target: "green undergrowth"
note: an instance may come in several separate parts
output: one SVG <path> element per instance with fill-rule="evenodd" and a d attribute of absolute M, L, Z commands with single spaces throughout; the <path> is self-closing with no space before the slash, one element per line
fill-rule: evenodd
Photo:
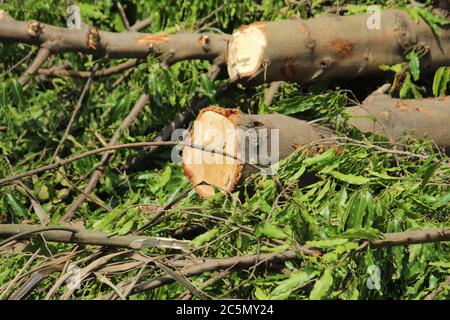
<path fill-rule="evenodd" d="M 211 103 L 257 113 L 281 113 L 333 127 L 347 137 L 332 144 L 319 146 L 315 152 L 300 149 L 277 165 L 275 175 L 254 174 L 233 194 L 220 194 L 203 201 L 193 192 L 179 165 L 171 162 L 170 149 L 163 149 L 154 154 L 144 171 L 125 173 L 120 168 L 137 150 L 120 149 L 105 168 L 103 176 L 92 194 L 93 201 L 85 201 L 74 217 L 75 224 L 91 229 L 126 235 L 150 222 L 155 214 L 155 205 L 163 206 L 176 202 L 163 216 L 163 220 L 147 229 L 143 235 L 190 239 L 196 250 L 187 256 L 219 258 L 296 250 L 299 256 L 294 260 L 231 272 L 202 290 L 207 296 L 215 298 L 272 299 L 423 299 L 442 284 L 450 274 L 449 243 L 435 243 L 376 249 L 359 247 L 364 240 L 374 240 L 384 233 L 449 226 L 450 201 L 449 158 L 435 149 L 430 141 L 404 137 L 402 153 L 396 150 L 380 137 L 361 134 L 337 125 L 336 119 L 350 106 L 377 88 L 377 83 L 366 82 L 363 92 L 354 92 L 344 85 L 320 84 L 305 88 L 295 84 L 283 84 L 269 107 L 263 97 L 269 85 L 239 89 L 232 94 L 214 100 L 214 91 L 224 80 L 211 81 L 204 75 L 210 66 L 208 62 L 186 61 L 164 69 L 150 56 L 117 86 L 111 87 L 120 74 L 95 80 L 67 139 L 56 160 L 97 148 L 108 142 L 141 93 L 148 92 L 151 101 L 130 128 L 120 137 L 120 143 L 151 141 L 176 114 L 188 107 L 195 94 L 199 92 L 211 97 Z M 0 178 L 49 164 L 85 82 L 83 79 L 65 78 L 33 79 L 25 89 L 16 81 L 31 60 L 26 60 L 9 70 L 33 48 L 26 45 L 0 44 Z M 221 1 L 160 1 L 136 0 L 124 4 L 130 23 L 151 16 L 154 22 L 145 32 L 167 32 L 203 30 L 230 33 L 240 25 L 263 20 L 270 21 L 293 17 L 306 18 L 324 13 L 344 1 L 311 1 L 311 7 L 303 1 L 228 1 L 200 26 L 201 19 L 221 5 Z M 24 179 L 23 185 L 15 184 L 0 187 L 0 223 L 39 223 L 38 212 L 42 209 L 55 225 L 87 182 L 87 178 L 100 158 L 92 155 L 62 168 Z M 5 298 L 18 290 L 32 274 L 27 272 L 73 250 L 78 250 L 70 260 L 80 267 L 86 267 L 98 255 L 118 251 L 44 242 L 37 236 L 26 246 L 16 251 L 3 251 L 0 255 L 0 297 Z M 419 72 L 423 48 L 411 48 L 405 55 L 405 64 L 381 67 L 397 82 L 390 94 L 402 98 L 441 96 L 449 94 L 450 70 L 445 66 L 429 77 Z M 61 26 L 65 26 L 66 8 L 62 1 L 20 1 L 15 7 L 9 1 L 0 6 L 17 19 L 34 19 Z M 104 30 L 124 31 L 115 0 L 99 0 L 97 5 L 92 1 L 82 1 L 82 14 L 86 21 Z M 69 60 L 72 69 L 89 70 L 97 63 L 101 69 L 121 62 L 68 53 L 55 56 L 47 67 Z M 91 273 L 73 293 L 75 299 L 92 299 L 110 292 L 110 287 Z M 187 290 L 178 282 L 131 295 L 129 299 L 175 299 Z M 140 274 L 142 282 L 165 274 L 150 263 L 142 274 L 140 268 L 105 274 L 114 285 Z M 60 273 L 56 271 L 39 284 L 27 298 L 40 299 L 45 297 L 58 280 Z M 363 13 L 369 5 L 394 6 L 391 1 L 347 1 L 347 14 Z M 414 18 L 425 19 L 434 29 L 444 24 L 425 8 L 408 10 Z M 154 257 L 180 253 L 174 250 L 146 249 L 140 253 Z M 217 274 L 206 272 L 188 279 L 197 287 Z M 322 249 L 323 256 L 303 255 L 299 248 L 304 245 Z M 108 264 L 118 264 L 135 261 L 131 256 L 116 256 Z M 68 289 L 64 282 L 50 298 L 57 299 Z M 449 299 L 449 286 L 445 287 L 436 298 Z M 404 9 L 407 1 L 399 1 L 394 5 Z"/>

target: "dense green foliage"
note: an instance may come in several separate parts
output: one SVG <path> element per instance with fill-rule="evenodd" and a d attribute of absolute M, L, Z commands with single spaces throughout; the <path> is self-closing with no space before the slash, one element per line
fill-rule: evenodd
<path fill-rule="evenodd" d="M 380 233 L 393 232 L 449 225 L 450 201 L 449 158 L 435 151 L 431 142 L 405 138 L 404 143 L 409 154 L 396 154 L 383 139 L 338 127 L 351 138 L 320 154 L 310 157 L 300 150 L 280 163 L 275 176 L 254 175 L 232 195 L 219 194 L 204 202 L 192 191 L 166 213 L 166 219 L 146 230 L 144 234 L 173 237 L 187 226 L 194 228 L 193 234 L 185 234 L 198 247 L 195 256 L 217 258 L 286 250 L 305 243 L 325 249 L 326 255 L 314 257 L 299 254 L 298 259 L 275 268 L 261 267 L 231 273 L 203 290 L 207 295 L 217 298 L 275 299 L 422 299 L 450 276 L 449 244 L 442 243 L 357 251 L 359 240 L 376 238 Z M 108 141 L 142 92 L 150 94 L 150 102 L 129 131 L 122 135 L 120 142 L 151 141 L 176 114 L 187 107 L 195 94 L 200 91 L 212 97 L 215 89 L 223 80 L 212 82 L 205 75 L 209 62 L 185 61 L 166 69 L 150 56 L 147 61 L 135 68 L 128 78 L 113 87 L 120 74 L 95 80 L 70 133 L 59 154 L 60 158 L 101 147 Z M 59 142 L 86 80 L 73 78 L 33 79 L 26 89 L 16 81 L 33 57 L 19 61 L 34 48 L 19 44 L 0 44 L 0 151 L 0 178 L 51 163 L 53 153 Z M 127 234 L 151 220 L 153 214 L 139 208 L 143 204 L 167 204 L 191 187 L 178 165 L 170 163 L 170 149 L 164 149 L 156 154 L 146 170 L 127 174 L 119 169 L 136 150 L 118 150 L 106 169 L 92 196 L 97 202 L 85 201 L 73 219 L 89 228 Z M 297 17 L 306 18 L 326 12 L 343 1 L 236 0 L 231 1 L 205 0 L 174 1 L 170 0 L 134 0 L 123 2 L 130 23 L 151 16 L 154 22 L 144 32 L 175 32 L 182 29 L 230 33 L 240 25 L 256 21 Z M 264 103 L 264 95 L 267 85 L 239 90 L 214 102 L 219 105 L 239 107 L 247 111 L 263 113 L 277 112 L 312 119 L 333 126 L 337 115 L 345 113 L 345 107 L 363 99 L 381 83 L 360 83 L 319 84 L 306 89 L 295 84 L 283 84 L 270 107 Z M 50 171 L 23 181 L 42 208 L 56 224 L 73 200 L 87 183 L 87 177 L 100 157 L 92 155 L 56 171 Z M 450 72 L 448 68 L 440 68 L 433 78 L 420 75 L 420 48 L 412 48 L 404 65 L 382 66 L 387 72 L 404 73 L 392 95 L 402 98 L 449 94 Z M 50 257 L 72 250 L 72 245 L 42 242 L 37 236 L 21 253 L 2 252 L 0 258 L 0 291 L 14 278 L 36 250 L 41 250 L 27 270 L 42 264 Z M 66 4 L 58 0 L 27 0 L 16 2 L 5 1 L 0 7 L 19 20 L 34 19 L 55 25 L 65 26 Z M 0 187 L 0 223 L 39 223 L 31 198 L 23 186 L 16 184 Z M 120 31 L 125 30 L 114 0 L 99 0 L 97 4 L 93 1 L 79 1 L 84 21 L 103 30 Z M 74 70 L 90 70 L 97 62 L 101 69 L 121 62 L 74 53 L 54 56 L 47 66 L 57 65 L 67 58 Z M 133 295 L 133 299 L 175 299 L 186 290 L 178 282 L 149 291 Z M 112 290 L 93 276 L 86 279 L 74 294 L 74 298 L 92 299 Z M 362 12 L 371 4 L 405 7 L 405 1 L 347 1 L 347 14 Z M 28 298 L 43 298 L 60 276 L 56 272 L 38 286 Z M 426 9 L 408 9 L 418 19 L 423 18 L 434 26 L 443 24 Z M 72 259 L 82 267 L 87 265 L 93 249 L 88 246 Z M 140 269 L 107 275 L 114 284 L 135 276 Z M 311 171 L 319 177 L 315 183 L 305 186 L 299 183 Z M 161 275 L 161 269 L 150 267 L 142 279 L 151 279 Z M 209 272 L 190 279 L 196 286 L 212 277 Z M 168 252 L 147 249 L 142 252 L 150 256 Z M 63 284 L 52 297 L 57 298 L 66 290 Z M 448 287 L 437 297 L 444 299 L 449 297 Z M 206 22 L 201 19 L 220 6 Z"/>

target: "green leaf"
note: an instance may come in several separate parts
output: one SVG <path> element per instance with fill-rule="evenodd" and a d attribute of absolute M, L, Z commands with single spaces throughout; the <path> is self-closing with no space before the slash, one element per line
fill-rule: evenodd
<path fill-rule="evenodd" d="M 198 91 L 202 93 L 207 96 L 210 100 L 213 100 L 215 95 L 215 88 L 214 84 L 209 77 L 205 74 L 201 74 L 200 79 L 200 87 Z"/>
<path fill-rule="evenodd" d="M 219 235 L 220 231 L 220 229 L 216 227 L 198 236 L 192 240 L 192 246 L 197 247 L 199 247 L 204 244 L 212 240 Z"/>
<path fill-rule="evenodd" d="M 107 227 L 111 227 L 112 223 L 117 219 L 122 212 L 122 209 L 118 208 L 117 208 L 107 214 L 104 218 L 98 221 L 96 221 L 93 225 L 93 229 L 102 231 L 103 230 L 109 230 L 111 229 Z"/>
<path fill-rule="evenodd" d="M 332 171 L 328 173 L 328 174 L 339 180 L 343 181 L 350 184 L 360 185 L 367 184 L 372 180 L 371 178 L 367 178 L 362 176 L 358 176 L 350 174 L 344 174 L 336 171 Z"/>
<path fill-rule="evenodd" d="M 302 165 L 298 171 L 286 180 L 289 181 L 295 181 L 297 180 L 303 175 L 306 170 L 306 166 L 304 165 Z"/>
<path fill-rule="evenodd" d="M 431 262 L 429 263 L 430 265 L 439 267 L 444 268 L 450 268 L 450 262 L 436 261 L 438 262 Z"/>
<path fill-rule="evenodd" d="M 380 69 L 384 71 L 391 71 L 395 73 L 400 73 L 402 70 L 405 63 L 398 63 L 400 64 L 391 65 L 393 66 L 385 65 L 383 64 L 379 66 Z"/>
<path fill-rule="evenodd" d="M 254 294 L 257 299 L 260 300 L 269 300 L 269 296 L 259 287 L 256 287 Z"/>
<path fill-rule="evenodd" d="M 436 72 L 434 78 L 432 88 L 434 97 L 442 96 L 445 96 L 447 88 L 450 82 L 450 68 L 446 67 L 440 67 Z"/>
<path fill-rule="evenodd" d="M 308 241 L 307 240 L 306 245 L 313 247 L 322 248 L 324 249 L 333 248 L 337 246 L 342 245 L 348 242 L 348 239 L 340 239 L 336 238 L 338 239 L 329 239 L 314 241 Z"/>
<path fill-rule="evenodd" d="M 336 150 L 333 148 L 331 148 L 326 151 L 322 153 L 310 158 L 306 158 L 303 162 L 306 166 L 310 166 L 321 162 L 325 162 L 330 160 L 334 158 L 335 156 Z"/>
<path fill-rule="evenodd" d="M 7 202 L 16 216 L 22 217 L 26 217 L 28 215 L 28 211 L 25 208 L 15 197 L 12 193 L 10 193 L 6 195 Z"/>
<path fill-rule="evenodd" d="M 21 84 L 16 80 L 12 80 L 11 84 L 13 95 L 15 99 L 20 107 L 24 107 L 25 105 L 25 99 L 23 89 Z"/>
<path fill-rule="evenodd" d="M 419 79 L 420 75 L 420 65 L 419 56 L 414 51 L 410 51 L 406 56 L 411 73 L 413 76 L 414 81 L 416 81 Z"/>
<path fill-rule="evenodd" d="M 321 300 L 325 298 L 333 283 L 332 269 L 331 268 L 327 268 L 322 276 L 319 280 L 317 280 L 310 294 L 310 299 L 313 300 Z"/>
<path fill-rule="evenodd" d="M 406 72 L 406 76 L 404 80 L 401 88 L 399 93 L 399 97 L 402 99 L 410 98 L 412 97 L 417 99 L 422 98 L 422 93 L 420 92 L 425 90 L 424 89 L 414 84 L 411 79 L 411 72 Z"/>
<path fill-rule="evenodd" d="M 419 13 L 417 13 L 419 12 L 410 7 L 408 7 L 404 9 L 410 14 L 410 15 L 416 24 L 419 24 L 421 17 Z"/>
<path fill-rule="evenodd" d="M 316 271 L 308 272 L 302 271 L 298 271 L 292 273 L 289 278 L 279 283 L 277 287 L 270 293 L 269 299 L 274 300 L 282 300 L 287 299 L 294 289 L 305 284 L 309 281 L 316 275 Z"/>
<path fill-rule="evenodd" d="M 369 191 L 363 191 L 355 194 L 355 196 L 352 200 L 349 205 L 349 209 L 348 220 L 346 226 L 352 228 L 360 228 L 363 226 L 363 222 L 368 212 L 368 207 L 369 203 L 372 199 L 372 196 Z"/>
<path fill-rule="evenodd" d="M 433 205 L 433 209 L 436 209 L 450 202 L 450 192 L 446 192 L 448 193 L 445 193 L 441 196 L 438 198 L 437 202 Z"/>
<path fill-rule="evenodd" d="M 440 26 L 444 26 L 450 24 L 450 23 L 447 19 L 442 16 L 435 13 L 426 7 L 419 7 L 415 6 L 417 7 L 408 8 L 407 12 L 410 12 L 411 16 L 414 18 L 418 14 L 432 29 L 435 34 L 436 35 L 440 37 L 441 33 L 439 29 Z M 411 14 L 411 11 L 416 11 L 416 13 L 412 14 Z"/>
<path fill-rule="evenodd" d="M 350 3 L 346 5 L 346 15 L 352 15 L 364 13 L 367 13 L 368 9 L 368 6 L 366 5 L 362 5 L 350 4 Z"/>
<path fill-rule="evenodd" d="M 385 173 L 381 173 L 373 171 L 369 171 L 370 175 L 372 175 L 382 179 L 389 180 L 396 180 L 400 179 L 398 177 L 394 177 L 389 175 Z"/>
<path fill-rule="evenodd" d="M 422 182 L 420 186 L 420 189 L 423 189 L 427 184 L 437 168 L 439 167 L 439 163 L 431 163 L 427 168 L 422 176 Z"/>
<path fill-rule="evenodd" d="M 80 10 L 81 18 L 105 19 L 106 17 L 100 10 L 99 12 L 99 8 L 96 4 L 81 3 L 76 4 L 79 6 Z"/>
<path fill-rule="evenodd" d="M 130 220 L 124 224 L 117 232 L 118 235 L 124 235 L 129 233 L 132 229 L 134 225 L 135 221 L 134 220 Z"/>
<path fill-rule="evenodd" d="M 7 82 L 3 82 L 1 83 L 0 92 L 0 107 L 5 108 L 7 107 L 8 101 L 8 89 Z"/>
<path fill-rule="evenodd" d="M 361 239 L 374 240 L 380 237 L 383 233 L 377 229 L 371 228 L 353 228 L 347 230 L 343 232 L 338 235 L 339 238 L 354 239 Z"/>
<path fill-rule="evenodd" d="M 286 239 L 287 237 L 286 233 L 280 228 L 272 224 L 268 223 L 259 223 L 255 230 L 255 235 L 259 237 L 263 235 L 264 235 L 270 238 L 279 239 Z"/>
<path fill-rule="evenodd" d="M 161 175 L 160 183 L 159 184 L 160 188 L 163 188 L 170 180 L 172 173 L 172 168 L 169 166 L 167 166 L 164 170 Z"/>

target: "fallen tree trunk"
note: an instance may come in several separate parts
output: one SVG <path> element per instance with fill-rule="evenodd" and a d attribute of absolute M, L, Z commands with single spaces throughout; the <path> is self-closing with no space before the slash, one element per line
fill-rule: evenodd
<path fill-rule="evenodd" d="M 183 150 L 182 162 L 184 175 L 188 177 L 201 197 L 208 198 L 214 194 L 214 186 L 223 192 L 231 192 L 242 180 L 255 171 L 254 164 L 272 165 L 293 152 L 296 147 L 308 145 L 322 139 L 332 138 L 336 136 L 330 129 L 310 124 L 305 121 L 279 114 L 257 115 L 242 114 L 238 109 L 226 109 L 212 106 L 202 110 L 188 136 L 187 143 L 219 151 L 235 157 L 234 159 L 225 155 L 185 146 Z M 404 100 L 394 99 L 387 95 L 377 93 L 368 97 L 363 104 L 345 109 L 349 116 L 349 124 L 364 133 L 373 133 L 387 137 L 393 144 L 406 133 L 414 137 L 427 137 L 447 152 L 450 152 L 450 97 Z"/>
<path fill-rule="evenodd" d="M 393 9 L 375 13 L 341 17 L 337 16 L 322 16 L 306 20 L 291 20 L 272 22 L 257 22 L 243 27 L 233 34 L 228 46 L 227 57 L 228 72 L 231 79 L 251 80 L 252 82 L 295 81 L 305 84 L 324 79 L 346 79 L 372 75 L 380 73 L 380 64 L 392 65 L 405 61 L 405 53 L 414 47 L 426 48 L 427 53 L 421 60 L 422 71 L 431 71 L 442 65 L 450 65 L 450 28 L 440 28 L 441 37 L 437 37 L 423 19 L 417 25 L 407 12 Z"/>

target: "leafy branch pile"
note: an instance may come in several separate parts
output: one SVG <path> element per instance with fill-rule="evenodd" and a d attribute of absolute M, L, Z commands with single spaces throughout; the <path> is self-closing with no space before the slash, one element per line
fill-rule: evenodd
<path fill-rule="evenodd" d="M 357 104 L 383 84 L 385 80 L 318 82 L 307 87 L 285 82 L 251 86 L 228 83 L 221 59 L 187 60 L 172 64 L 163 54 L 117 59 L 79 52 L 51 53 L 34 72 L 26 72 L 38 52 L 31 43 L 0 42 L 1 61 L 0 108 L 0 180 L 49 165 L 52 169 L 0 184 L 0 299 L 213 299 L 228 298 L 259 299 L 448 299 L 450 292 L 449 218 L 450 208 L 450 162 L 448 156 L 426 138 L 414 139 L 406 135 L 395 145 L 383 137 L 335 125 L 348 106 Z M 274 176 L 252 175 L 232 193 L 218 193 L 206 200 L 199 199 L 179 165 L 171 162 L 171 148 L 156 145 L 140 166 L 129 166 L 137 151 L 131 144 L 170 139 L 170 126 L 187 127 L 196 111 L 209 104 L 238 107 L 248 113 L 283 113 L 332 127 L 342 135 L 327 148 L 319 141 L 315 152 L 301 147 L 277 165 L 277 172 Z M 142 32 L 176 34 L 184 30 L 194 33 L 207 32 L 225 38 L 241 25 L 259 21 L 275 21 L 296 17 L 305 19 L 327 13 L 351 15 L 366 11 L 373 1 L 305 1 L 185 1 L 176 6 L 170 1 L 134 0 L 119 5 L 116 0 L 78 2 L 84 23 L 102 30 L 125 32 L 128 26 L 143 27 Z M 450 93 L 450 68 L 443 65 L 430 75 L 422 71 L 425 48 L 415 47 L 405 52 L 405 61 L 399 64 L 379 66 L 391 85 L 389 95 L 400 98 L 443 97 Z M 56 0 L 4 1 L 0 9 L 18 21 L 34 20 L 62 27 L 66 24 L 66 4 Z M 449 21 L 431 11 L 431 0 L 418 7 L 406 1 L 376 1 L 381 7 L 405 10 L 416 20 L 426 21 L 437 35 Z M 11 240 L 11 225 L 55 226 L 64 221 L 65 230 L 38 230 Z M 62 159 L 112 145 L 119 145 L 116 149 L 86 156 L 62 166 L 57 165 Z M 80 240 L 88 230 L 96 230 L 96 243 L 90 233 L 81 241 L 71 241 L 68 235 L 77 233 Z M 402 241 L 392 246 L 388 240 L 394 236 Z M 114 70 L 105 77 L 97 73 L 103 70 Z M 76 279 L 82 280 L 79 286 L 71 286 Z M 131 245 L 123 239 L 141 241 Z M 116 239 L 121 245 L 106 244 Z"/>

